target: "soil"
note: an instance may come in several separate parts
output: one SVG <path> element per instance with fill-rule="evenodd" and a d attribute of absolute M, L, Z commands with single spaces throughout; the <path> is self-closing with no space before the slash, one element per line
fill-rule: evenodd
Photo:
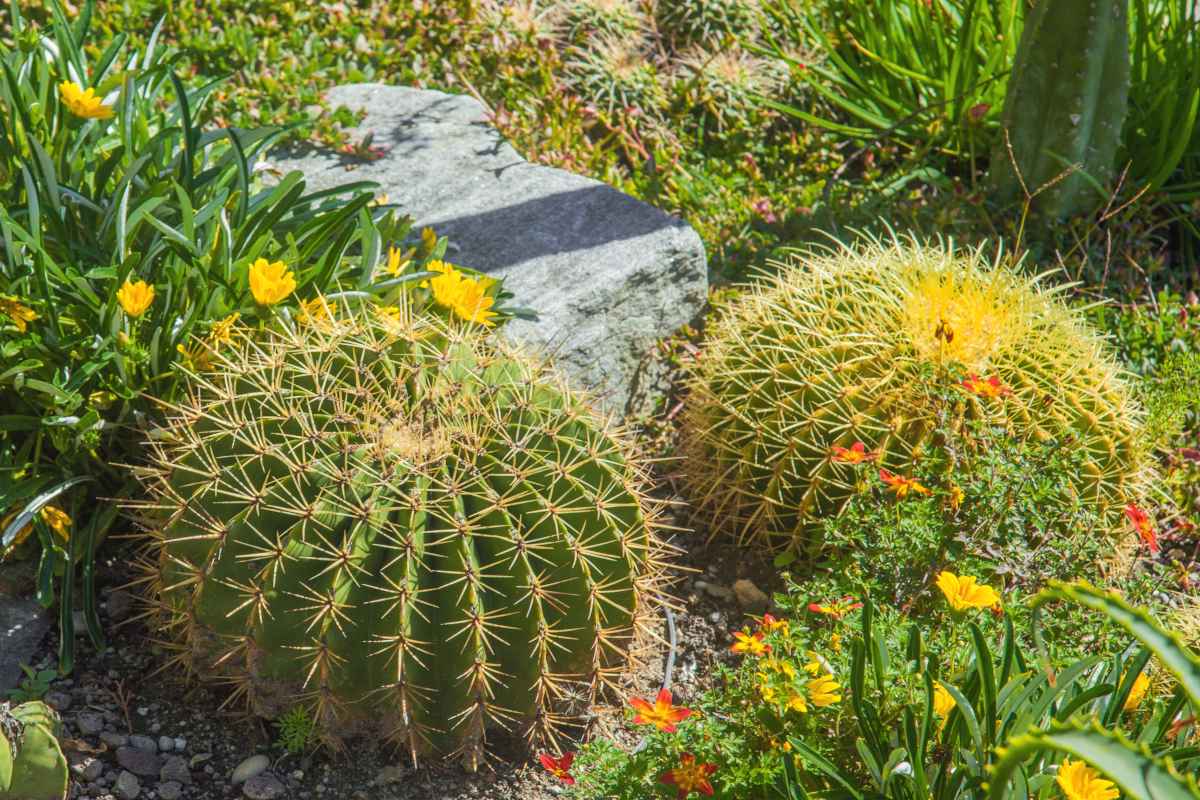
<path fill-rule="evenodd" d="M 564 795 L 564 787 L 546 773 L 529 754 L 513 748 L 473 775 L 454 765 L 411 766 L 404 755 L 374 740 L 356 740 L 344 755 L 320 751 L 292 756 L 274 741 L 279 734 L 271 723 L 220 707 L 229 696 L 218 688 L 188 685 L 166 663 L 168 655 L 136 616 L 138 606 L 120 586 L 126 579 L 120 550 L 110 555 L 101 576 L 101 616 L 111 640 L 105 652 L 95 652 L 83 636 L 77 642 L 77 666 L 71 677 L 53 683 L 45 698 L 63 717 L 65 746 L 74 773 L 70 797 L 98 800 L 170 800 L 174 798 L 291 798 L 328 800 L 547 800 Z M 729 631 L 740 627 L 750 613 L 761 613 L 764 608 L 740 607 L 730 587 L 739 579 L 747 579 L 768 595 L 778 587 L 771 566 L 728 544 L 707 546 L 698 534 L 678 533 L 672 538 L 685 554 L 678 559 L 683 577 L 673 590 L 679 609 L 674 616 L 677 640 L 671 687 L 679 703 L 706 689 L 715 664 L 729 659 Z M 628 676 L 625 696 L 652 697 L 663 684 L 668 638 L 663 624 L 663 641 L 654 643 L 641 668 Z M 632 747 L 637 737 L 624 726 L 626 704 L 622 698 L 610 698 L 610 704 L 595 708 L 587 736 L 603 736 Z M 261 754 L 268 758 L 266 772 L 251 783 L 233 785 L 230 775 L 249 757 Z M 56 633 L 43 644 L 38 667 L 53 668 L 57 656 Z M 140 777 L 123 774 L 129 767 L 139 767 Z M 139 745 L 145 752 L 130 756 Z"/>

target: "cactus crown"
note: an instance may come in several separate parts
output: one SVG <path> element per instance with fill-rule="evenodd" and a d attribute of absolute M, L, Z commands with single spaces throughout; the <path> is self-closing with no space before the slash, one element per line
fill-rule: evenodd
<path fill-rule="evenodd" d="M 455 327 L 401 310 L 394 318 L 328 319 L 290 331 L 242 335 L 237 346 L 223 349 L 214 370 L 193 377 L 190 395 L 152 439 L 156 464 L 143 472 L 153 499 L 145 507 L 154 544 L 148 569 L 165 627 L 179 643 L 176 660 L 200 677 L 221 676 L 233 683 L 255 711 L 271 717 L 304 703 L 327 743 L 370 727 L 413 752 L 461 755 L 471 769 L 484 757 L 487 732 L 506 728 L 537 742 L 554 738 L 600 687 L 617 679 L 658 589 L 662 549 L 653 532 L 654 510 L 639 491 L 644 475 L 620 437 L 543 367 L 479 336 L 478 327 Z"/>
<path fill-rule="evenodd" d="M 781 272 L 751 288 L 710 328 L 708 348 L 689 381 L 691 395 L 684 421 L 685 475 L 714 518 L 734 527 L 743 538 L 767 537 L 776 542 L 808 538 L 813 521 L 839 512 L 856 482 L 853 468 L 832 458 L 830 448 L 862 442 L 892 471 L 906 471 L 931 442 L 932 420 L 924 376 L 932 366 L 939 374 L 995 376 L 1013 391 L 1001 402 L 985 402 L 964 392 L 963 403 L 969 414 L 989 415 L 1019 436 L 1058 440 L 1086 452 L 1085 469 L 1075 489 L 1097 506 L 1113 526 L 1119 525 L 1123 505 L 1146 492 L 1153 470 L 1142 432 L 1144 413 L 1105 342 L 1042 276 L 1032 277 L 985 259 L 981 250 L 956 251 L 952 244 L 923 245 L 892 239 L 804 255 L 779 266 Z"/>

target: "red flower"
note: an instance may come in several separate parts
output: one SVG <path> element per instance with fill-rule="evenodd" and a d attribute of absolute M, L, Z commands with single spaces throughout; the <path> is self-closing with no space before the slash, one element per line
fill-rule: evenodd
<path fill-rule="evenodd" d="M 641 698 L 634 698 L 630 700 L 630 705 L 638 712 L 633 719 L 634 724 L 652 724 L 660 731 L 673 734 L 677 729 L 675 725 L 695 713 L 689 709 L 673 705 L 671 692 L 665 688 L 660 690 L 653 705 Z"/>
<path fill-rule="evenodd" d="M 885 469 L 880 467 L 879 477 L 899 499 L 904 499 L 910 491 L 920 494 L 928 495 L 932 492 L 915 479 L 896 475 Z"/>
<path fill-rule="evenodd" d="M 779 619 L 769 613 L 764 613 L 760 625 L 760 630 L 767 633 L 782 629 L 786 634 L 789 628 L 788 621 Z"/>
<path fill-rule="evenodd" d="M 831 457 L 833 461 L 841 463 L 858 464 L 877 459 L 879 455 L 879 451 L 866 451 L 864 443 L 860 441 L 856 441 L 849 449 L 841 446 L 836 446 L 831 447 Z"/>
<path fill-rule="evenodd" d="M 567 785 L 575 785 L 575 778 L 569 773 L 576 753 L 568 752 L 556 759 L 549 755 L 544 753 L 539 756 L 539 760 L 546 771 Z"/>
<path fill-rule="evenodd" d="M 677 800 L 682 800 L 694 792 L 709 796 L 713 795 L 714 790 L 708 779 L 717 769 L 716 764 L 706 763 L 696 763 L 696 757 L 689 753 L 682 753 L 676 767 L 663 773 L 660 777 L 660 782 L 677 788 Z"/>
<path fill-rule="evenodd" d="M 997 376 L 992 376 L 986 379 L 981 378 L 972 372 L 963 380 L 961 385 L 972 393 L 985 398 L 994 399 L 1013 394 L 1011 390 L 1001 382 Z"/>
<path fill-rule="evenodd" d="M 1147 513 L 1135 504 L 1129 503 L 1125 508 L 1125 513 L 1137 532 L 1142 542 L 1147 545 L 1151 554 L 1157 554 L 1160 549 L 1157 538 L 1157 532 Z"/>
<path fill-rule="evenodd" d="M 864 605 L 860 602 L 854 602 L 854 598 L 848 595 L 827 605 L 818 604 L 814 602 L 808 605 L 808 610 L 813 613 L 817 613 L 827 615 L 840 620 L 849 613 L 862 607 Z"/>

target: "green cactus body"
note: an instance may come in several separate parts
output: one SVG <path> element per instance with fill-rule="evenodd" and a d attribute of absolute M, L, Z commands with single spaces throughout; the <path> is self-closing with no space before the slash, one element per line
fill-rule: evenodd
<path fill-rule="evenodd" d="M 1009 81 L 1002 120 L 1010 142 L 999 141 L 991 157 L 992 185 L 1002 203 L 1023 199 L 1022 182 L 1030 193 L 1038 192 L 1032 209 L 1048 220 L 1095 209 L 1103 199 L 1101 188 L 1111 180 L 1126 113 L 1130 79 L 1128 5 L 1125 0 L 1040 0 L 1028 14 Z M 1072 164 L 1081 168 L 1054 184 L 1053 180 Z M 1012 169 L 1015 160 L 1020 176 Z"/>
<path fill-rule="evenodd" d="M 310 709 L 323 740 L 336 746 L 344 735 L 371 729 L 419 754 L 460 755 L 471 769 L 483 758 L 488 731 L 502 728 L 544 743 L 623 670 L 661 574 L 652 510 L 638 490 L 644 476 L 618 434 L 542 367 L 483 339 L 476 329 L 456 329 L 404 312 L 399 321 L 354 319 L 318 323 L 227 349 L 213 371 L 196 376 L 190 396 L 155 437 L 157 467 L 147 472 L 157 556 L 152 571 L 166 626 L 180 643 L 178 660 L 198 676 L 227 678 L 264 716 L 277 716 L 301 703 Z"/>
<path fill-rule="evenodd" d="M 66 796 L 68 787 L 68 764 L 58 742 L 60 724 L 54 712 L 42 702 L 29 702 L 12 708 L 0 703 L 0 800 L 61 800 Z"/>
<path fill-rule="evenodd" d="M 1013 393 L 1001 401 L 986 401 L 963 391 L 965 412 L 991 415 L 1021 436 L 1056 439 L 1086 452 L 1086 470 L 1075 487 L 1117 527 L 1126 502 L 1142 495 L 1151 481 L 1152 463 L 1141 436 L 1143 412 L 1104 341 L 1052 290 L 1005 267 L 987 265 L 979 251 L 955 252 L 951 246 L 922 246 L 895 241 L 808 255 L 781 266 L 778 275 L 750 288 L 710 327 L 707 346 L 690 378 L 682 435 L 684 477 L 717 529 L 731 530 L 743 538 L 808 549 L 815 545 L 816 521 L 839 513 L 863 474 L 857 467 L 833 459 L 833 448 L 861 443 L 880 454 L 876 465 L 904 474 L 931 442 L 932 413 L 925 374 L 957 363 L 965 373 L 999 378 Z"/>

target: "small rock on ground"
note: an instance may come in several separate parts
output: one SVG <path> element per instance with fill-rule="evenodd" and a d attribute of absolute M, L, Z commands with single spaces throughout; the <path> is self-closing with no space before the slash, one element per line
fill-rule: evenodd
<path fill-rule="evenodd" d="M 235 785 L 243 783 L 256 776 L 266 771 L 269 766 L 270 762 L 267 756 L 260 754 L 245 758 L 233 771 L 230 778 L 231 784 Z"/>
<path fill-rule="evenodd" d="M 769 596 L 760 589 L 752 581 L 745 579 L 739 579 L 733 585 L 733 592 L 740 607 L 747 612 L 762 613 L 768 608 L 771 601 Z"/>
<path fill-rule="evenodd" d="M 182 796 L 183 788 L 180 783 L 172 781 L 161 783 L 157 786 L 157 793 L 160 800 L 178 800 Z"/>
<path fill-rule="evenodd" d="M 118 777 L 114 789 L 115 795 L 123 800 L 135 800 L 139 795 L 141 791 L 141 786 L 138 777 L 129 771 L 123 770 Z"/>
<path fill-rule="evenodd" d="M 265 772 L 247 779 L 243 787 L 243 795 L 248 800 L 276 800 L 284 795 L 285 787 L 273 774 Z"/>
<path fill-rule="evenodd" d="M 104 726 L 104 720 L 101 714 L 94 712 L 83 711 L 78 714 L 76 720 L 76 724 L 81 734 L 85 736 L 94 736 L 100 734 Z"/>
<path fill-rule="evenodd" d="M 192 784 L 192 778 L 189 766 L 188 760 L 181 756 L 169 756 L 165 761 L 160 772 L 160 780 L 168 782 L 177 782 L 183 784 Z"/>
<path fill-rule="evenodd" d="M 157 754 L 129 747 L 117 748 L 116 755 L 117 763 L 126 770 L 142 777 L 158 777 L 162 766 L 162 760 Z"/>

